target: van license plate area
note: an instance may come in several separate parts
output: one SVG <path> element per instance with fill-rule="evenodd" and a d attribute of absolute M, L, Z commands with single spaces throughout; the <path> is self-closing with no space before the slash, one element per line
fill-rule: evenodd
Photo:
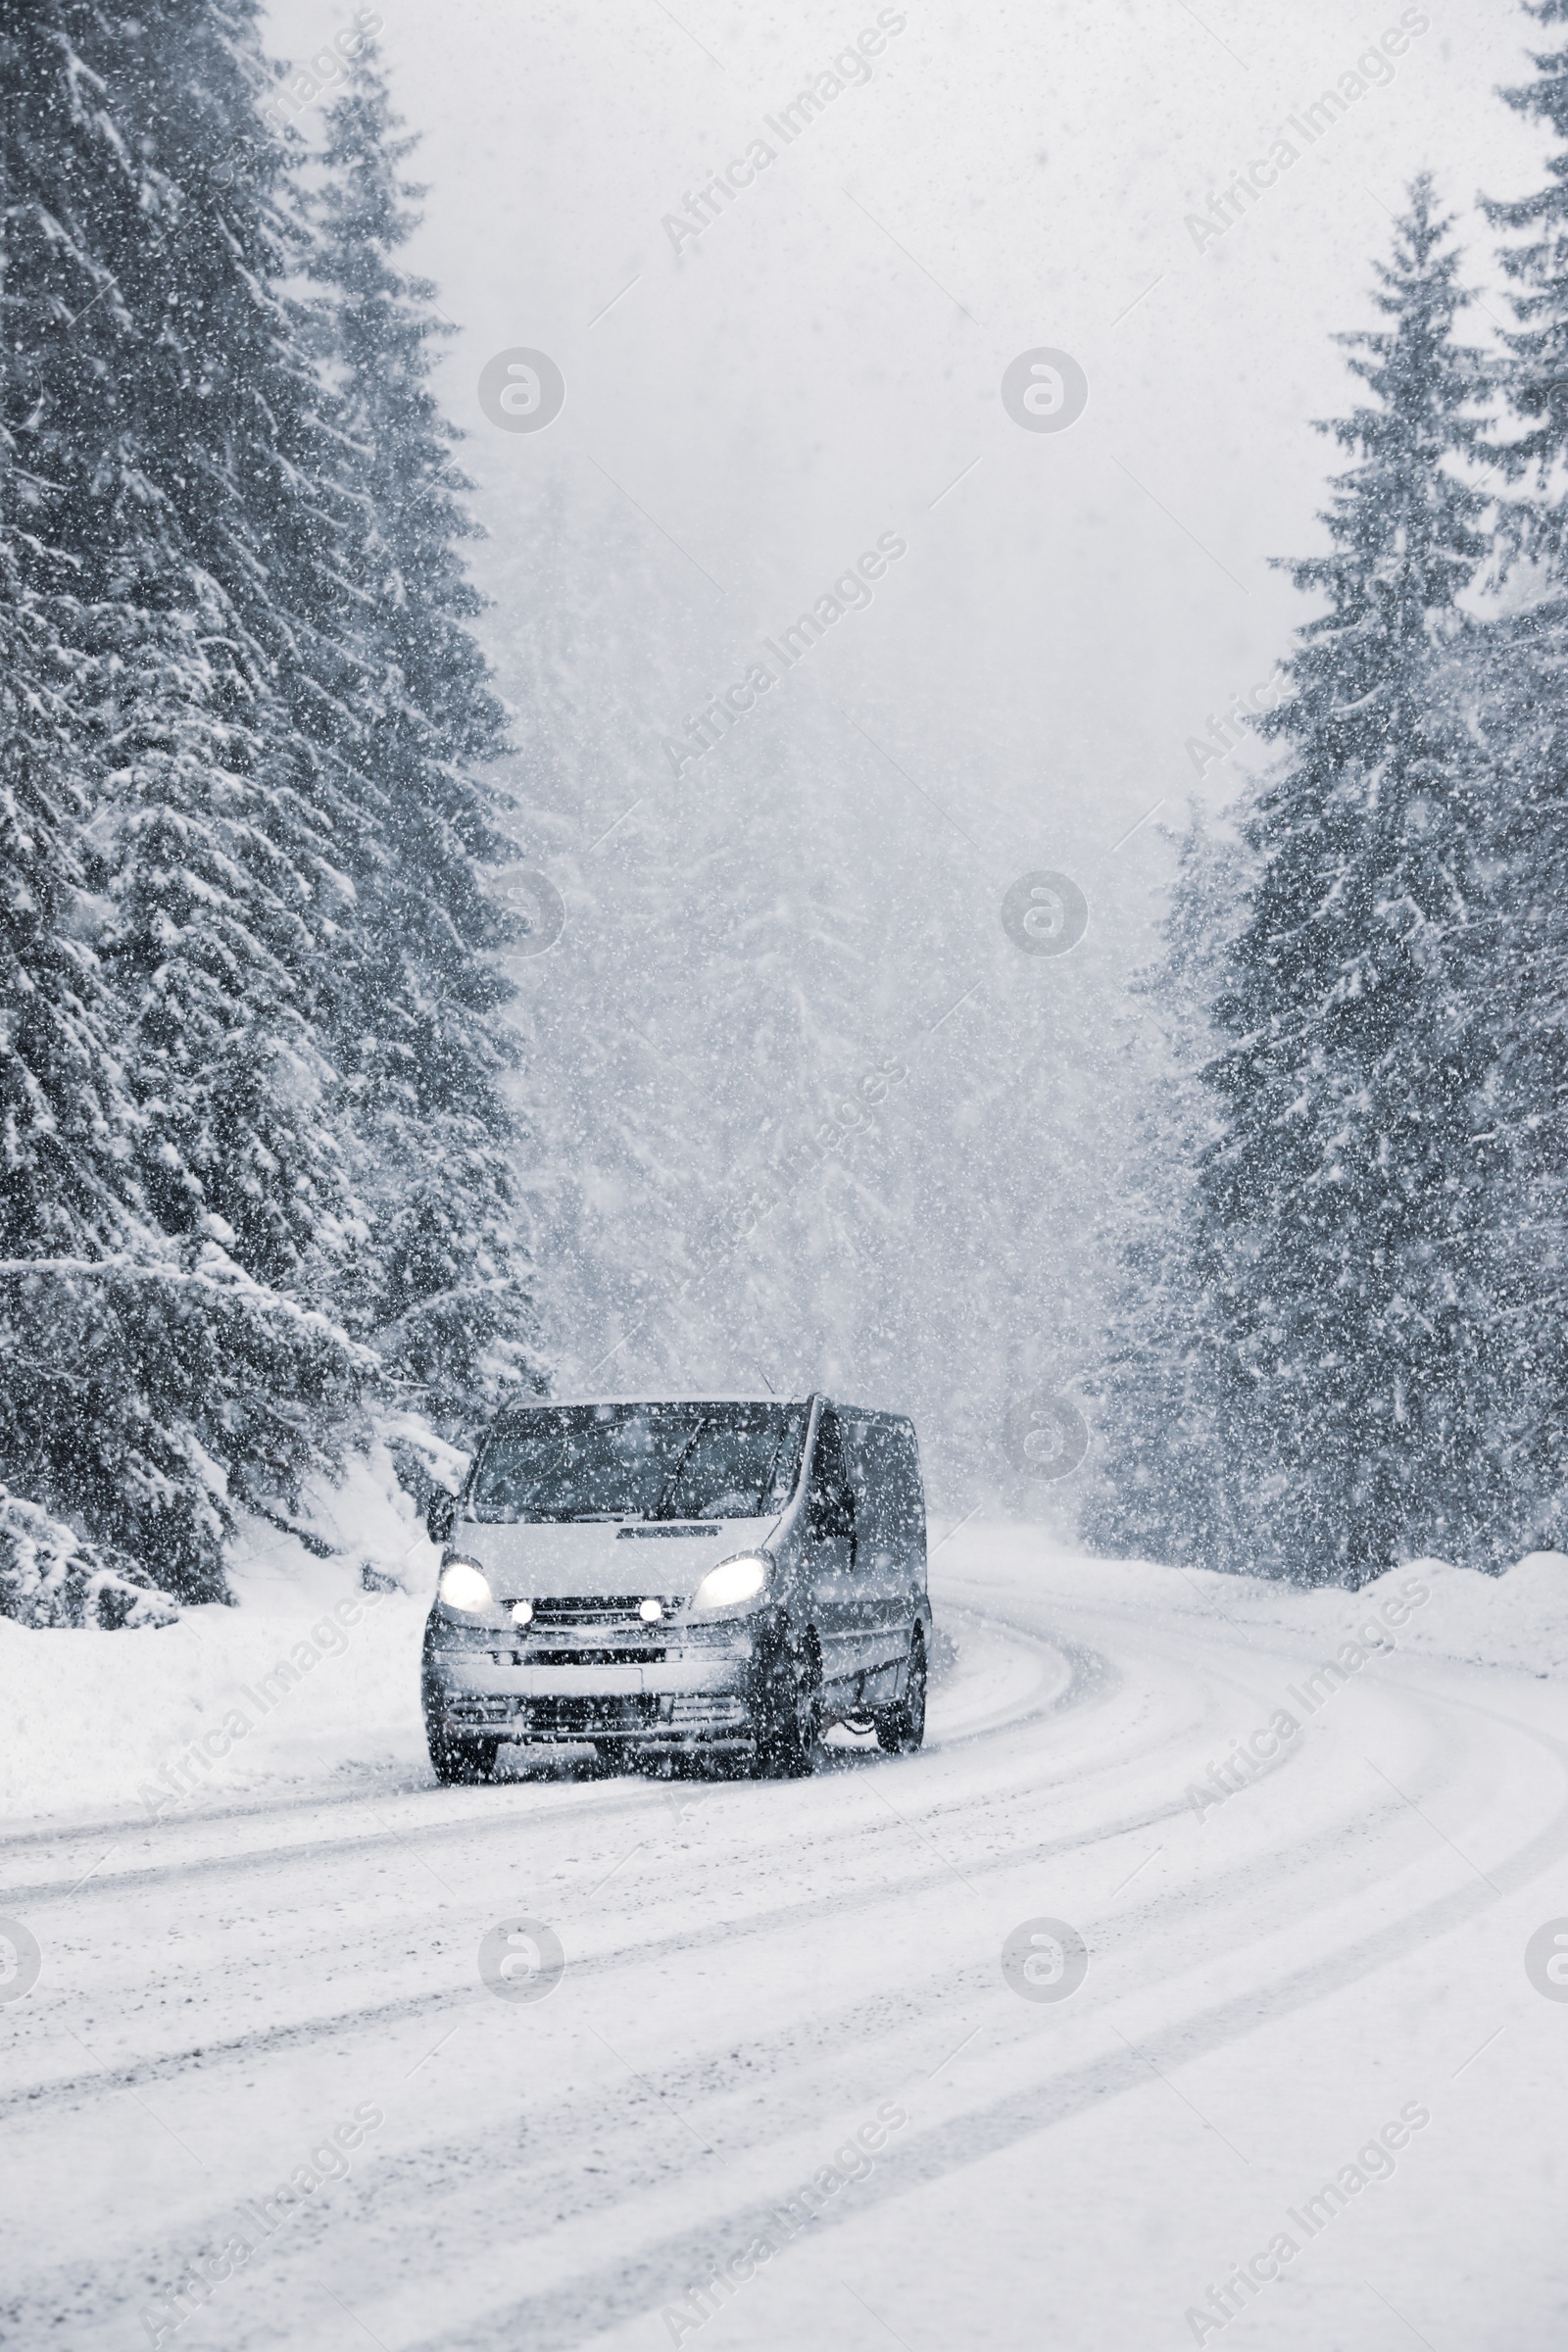
<path fill-rule="evenodd" d="M 561 1696 L 598 1698 L 602 1696 L 640 1693 L 644 1686 L 641 1664 L 607 1664 L 586 1660 L 579 1653 L 571 1661 L 571 1671 L 591 1665 L 593 1688 L 588 1691 L 565 1690 Z"/>
<path fill-rule="evenodd" d="M 636 1674 L 646 1665 L 663 1663 L 664 1649 L 639 1646 L 619 1648 L 540 1649 L 517 1653 L 517 1662 L 545 1667 L 592 1667 L 598 1669 L 632 1668 Z M 606 1674 L 607 1688 L 617 1689 L 623 1686 Z M 634 1680 L 626 1687 L 640 1689 L 640 1681 Z"/>
<path fill-rule="evenodd" d="M 516 1721 L 520 1728 L 555 1733 L 630 1731 L 651 1727 L 660 1721 L 660 1696 L 638 1692 L 537 1697 L 518 1702 Z"/>

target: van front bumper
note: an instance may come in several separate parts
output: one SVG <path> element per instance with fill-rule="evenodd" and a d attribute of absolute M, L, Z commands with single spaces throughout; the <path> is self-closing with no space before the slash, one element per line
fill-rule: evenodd
<path fill-rule="evenodd" d="M 755 1647 L 749 1633 L 740 1630 L 720 1647 L 710 1641 L 694 1651 L 662 1642 L 662 1655 L 634 1661 L 624 1650 L 614 1662 L 532 1663 L 527 1649 L 427 1646 L 423 1673 L 424 1709 L 429 1729 L 450 1739 L 486 1738 L 562 1743 L 606 1740 L 653 1745 L 749 1745 L 752 1740 Z M 549 1644 L 560 1657 L 562 1644 L 557 1637 Z"/>

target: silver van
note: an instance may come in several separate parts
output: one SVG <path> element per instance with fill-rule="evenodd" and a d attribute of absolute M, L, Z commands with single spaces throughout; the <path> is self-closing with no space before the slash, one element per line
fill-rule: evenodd
<path fill-rule="evenodd" d="M 749 1398 L 525 1404 L 507 1410 L 481 1441 L 461 1494 L 433 1498 L 426 1526 L 444 1552 L 422 1654 L 423 1704 L 431 1762 L 442 1782 L 489 1779 L 501 1741 L 594 1744 L 624 1757 L 702 1752 L 768 1778 L 811 1772 L 822 1731 L 836 1722 L 874 1733 L 884 1750 L 906 1753 L 922 1744 L 931 1638 L 924 1502 L 915 1432 L 908 1419 L 814 1396 L 802 1401 Z"/>

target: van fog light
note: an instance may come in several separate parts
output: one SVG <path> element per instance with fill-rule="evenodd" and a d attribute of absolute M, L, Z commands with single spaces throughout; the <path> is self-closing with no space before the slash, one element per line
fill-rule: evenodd
<path fill-rule="evenodd" d="M 533 1603 L 527 1599 L 520 1599 L 514 1605 L 511 1614 L 513 1624 L 520 1628 L 525 1627 L 532 1622 L 534 1614 Z"/>
<path fill-rule="evenodd" d="M 439 1597 L 448 1606 L 467 1612 L 483 1610 L 491 1605 L 493 1596 L 487 1579 L 476 1564 L 465 1559 L 454 1559 L 443 1569 L 438 1586 Z"/>
<path fill-rule="evenodd" d="M 643 1598 L 639 1605 L 638 1614 L 643 1623 L 652 1624 L 662 1622 L 664 1614 L 662 1603 L 656 1597 Z"/>
<path fill-rule="evenodd" d="M 703 1578 L 694 1595 L 693 1606 L 699 1609 L 732 1606 L 753 1598 L 764 1589 L 770 1563 L 759 1554 L 741 1555 L 719 1564 Z"/>

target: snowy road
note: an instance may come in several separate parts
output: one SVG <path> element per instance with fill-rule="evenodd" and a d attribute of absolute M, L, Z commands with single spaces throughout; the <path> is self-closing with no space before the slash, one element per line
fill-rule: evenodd
<path fill-rule="evenodd" d="M 934 1694 L 929 1747 L 914 1760 L 834 1749 L 810 1783 L 738 1786 L 570 1778 L 441 1790 L 413 1771 L 363 1789 L 8 1840 L 1 1910 L 38 1939 L 39 1983 L 0 2010 L 7 2168 L 3 2328 L 15 2344 L 346 2347 L 789 2346 L 1090 2346 L 1108 2352 L 1207 2341 L 1330 2351 L 1541 2352 L 1564 2339 L 1567 2007 L 1530 1983 L 1526 1943 L 1568 1906 L 1568 1735 L 1559 1683 L 1393 1646 L 1334 1688 L 1265 1771 L 1200 1813 L 1188 1790 L 1298 1691 L 1342 1637 L 1269 1621 L 1256 1591 L 1046 1557 L 1025 1536 L 965 1533 L 937 1559 L 932 1591 L 959 1657 Z M 478 1974 L 486 1932 L 524 1917 L 559 1936 L 565 1972 L 539 1999 L 498 1998 Z M 1003 1973 L 1006 1938 L 1039 1918 L 1067 1923 L 1088 1949 L 1088 1975 L 1065 1998 L 1027 1998 Z M 164 2297 L 193 2264 L 229 2271 L 181 2324 Z"/>

